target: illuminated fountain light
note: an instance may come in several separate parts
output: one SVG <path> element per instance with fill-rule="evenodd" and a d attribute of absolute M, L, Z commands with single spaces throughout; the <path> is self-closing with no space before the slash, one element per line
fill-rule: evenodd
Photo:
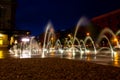
<path fill-rule="evenodd" d="M 9 52 L 15 56 L 17 56 L 21 58 L 32 58 L 33 54 L 34 55 L 38 56 L 38 54 L 40 58 L 49 57 L 47 56 L 51 53 L 54 57 L 54 55 L 59 55 L 60 52 L 61 57 L 65 56 L 66 55 L 70 57 L 70 58 L 72 57 L 73 59 L 77 57 L 76 56 L 80 55 L 79 58 L 83 58 L 89 55 L 95 55 L 95 57 L 99 55 L 99 54 L 103 52 L 107 54 L 107 52 L 109 52 L 111 57 L 112 57 L 112 60 L 116 54 L 118 54 L 119 53 L 114 53 L 115 51 L 114 52 L 115 47 L 112 45 L 111 41 L 112 40 L 108 38 L 106 34 L 107 33 L 111 35 L 112 35 L 113 39 L 114 37 L 117 44 L 116 47 L 120 48 L 119 45 L 119 43 L 117 37 L 120 33 L 120 31 L 119 31 L 115 34 L 114 35 L 113 31 L 108 28 L 106 28 L 103 30 L 101 32 L 98 38 L 97 42 L 95 42 L 93 38 L 90 35 L 90 33 L 87 33 L 86 37 L 82 40 L 83 39 L 78 39 L 76 36 L 78 32 L 79 27 L 83 24 L 86 18 L 80 18 L 80 19 L 77 24 L 75 30 L 74 35 L 69 35 L 70 38 L 69 39 L 65 38 L 65 45 L 60 43 L 62 42 L 54 36 L 57 34 L 55 34 L 54 29 L 51 23 L 49 22 L 47 25 L 46 30 L 45 28 L 45 33 L 44 38 L 43 45 L 41 45 L 41 48 L 39 44 L 38 46 L 38 42 L 33 38 L 35 37 L 28 37 L 22 38 L 21 42 L 22 40 L 21 46 L 20 48 L 14 47 L 12 48 L 14 49 L 10 49 Z M 99 42 L 102 41 L 103 38 L 107 40 L 108 42 L 108 46 L 106 48 L 99 45 Z M 89 41 L 91 43 L 91 47 L 89 47 L 90 45 L 86 43 Z M 102 50 L 107 49 L 106 52 Z M 15 43 L 18 44 L 20 43 Z M 97 44 L 98 46 L 95 45 Z"/>
<path fill-rule="evenodd" d="M 20 54 L 20 58 L 31 58 L 31 54 L 29 50 L 23 50 L 21 56 Z"/>
<path fill-rule="evenodd" d="M 62 55 L 64 52 L 64 50 L 60 48 L 58 50 Z"/>
<path fill-rule="evenodd" d="M 55 53 L 56 51 L 56 49 L 54 48 L 50 48 L 49 51 L 49 53 Z"/>
<path fill-rule="evenodd" d="M 90 53 L 90 50 L 87 49 L 85 52 L 86 53 Z"/>
<path fill-rule="evenodd" d="M 113 61 L 115 66 L 118 66 L 119 64 L 119 60 L 120 54 L 117 53 L 119 52 L 114 52 L 114 57 Z"/>
<path fill-rule="evenodd" d="M 86 44 L 88 40 L 90 40 L 93 46 L 94 50 L 94 52 L 95 56 L 97 52 L 96 49 L 94 42 L 91 36 L 87 36 L 84 41 L 84 44 Z M 86 51 L 88 51 L 87 48 Z"/>
<path fill-rule="evenodd" d="M 107 33 L 111 35 L 112 35 L 112 37 L 116 39 L 117 46 L 120 48 L 120 45 L 118 40 L 116 36 L 119 34 L 119 29 L 116 33 L 116 34 L 109 28 L 104 28 L 99 35 L 98 38 L 97 42 L 98 42 L 102 39 L 99 38 L 104 35 L 106 34 L 104 33 Z"/>
<path fill-rule="evenodd" d="M 34 39 L 34 37 L 24 37 L 21 39 L 21 43 L 16 43 L 18 44 L 13 45 L 13 47 L 11 47 L 9 51 L 11 55 L 12 56 L 20 58 L 31 58 L 34 54 L 34 56 L 38 56 L 39 55 L 40 56 L 41 55 L 41 51 L 42 51 L 38 44 Z"/>
<path fill-rule="evenodd" d="M 22 40 L 20 41 L 25 42 L 29 42 L 31 40 L 28 38 L 22 38 Z"/>
<path fill-rule="evenodd" d="M 112 59 L 114 57 L 114 53 L 113 48 L 108 38 L 106 37 L 108 36 L 103 35 L 99 37 L 99 43 L 103 38 L 106 39 L 108 42 L 111 53 L 110 51 L 111 54 Z M 99 51 L 98 49 L 98 52 L 103 48 L 101 47 Z"/>
<path fill-rule="evenodd" d="M 53 27 L 50 21 L 47 25 L 46 30 L 45 28 L 45 33 L 43 45 L 43 49 L 45 48 L 46 48 L 46 43 L 49 42 L 50 36 L 52 35 L 50 32 L 49 35 L 47 35 L 49 31 L 49 30 L 53 33 L 54 29 L 53 31 Z M 41 57 L 44 58 L 45 57 L 45 53 L 44 50 L 43 50 L 42 55 Z M 48 41 L 46 40 L 47 38 L 48 36 Z M 50 29 L 51 29 L 52 30 L 50 30 Z M 50 35 L 50 34 L 51 34 L 51 35 Z"/>
<path fill-rule="evenodd" d="M 10 55 L 17 57 L 19 57 L 19 50 L 17 49 L 17 45 L 13 45 L 12 49 L 11 47 L 9 51 L 10 53 Z"/>

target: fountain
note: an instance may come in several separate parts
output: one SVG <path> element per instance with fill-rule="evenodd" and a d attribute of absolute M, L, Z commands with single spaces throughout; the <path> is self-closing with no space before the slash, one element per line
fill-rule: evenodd
<path fill-rule="evenodd" d="M 86 19 L 85 17 L 82 17 L 78 22 L 73 36 L 70 37 L 70 39 L 64 38 L 65 45 L 61 43 L 60 39 L 57 39 L 55 33 L 54 28 L 51 22 L 48 23 L 45 30 L 44 39 L 43 45 L 38 44 L 41 42 L 37 42 L 34 38 L 35 37 L 27 37 L 27 39 L 22 39 L 24 40 L 20 43 L 14 45 L 9 51 L 11 55 L 21 58 L 30 58 L 37 57 L 41 58 L 53 56 L 55 57 L 58 56 L 62 58 L 70 57 L 68 58 L 72 59 L 76 59 L 76 57 L 80 59 L 86 59 L 86 58 L 90 60 L 94 55 L 94 59 L 96 59 L 100 57 L 108 57 L 112 60 L 116 60 L 115 57 L 117 54 L 117 58 L 120 57 L 120 55 L 118 54 L 120 50 L 120 46 L 119 42 L 117 38 L 119 36 L 120 32 L 120 30 L 118 30 L 115 34 L 111 29 L 107 28 L 103 29 L 100 33 L 96 41 L 95 42 L 91 35 L 87 35 L 84 39 L 80 39 L 76 37 L 79 28 L 83 23 Z M 104 42 L 105 39 L 106 41 L 107 46 L 101 46 L 101 42 Z M 117 43 L 115 44 L 117 45 L 113 45 L 113 42 Z M 110 38 L 108 35 L 108 34 L 112 36 Z M 118 50 L 115 49 L 119 48 L 118 49 Z M 89 41 L 89 45 L 88 43 Z"/>
<path fill-rule="evenodd" d="M 34 56 L 35 55 L 41 55 L 40 51 L 41 52 L 40 44 L 39 46 L 38 42 L 33 38 L 35 37 L 31 37 L 27 38 L 29 37 L 24 37 L 23 39 L 22 37 L 21 43 L 19 43 L 12 46 L 14 47 L 11 47 L 9 51 L 11 55 L 16 57 L 23 58 L 30 58 Z"/>
<path fill-rule="evenodd" d="M 99 40 L 102 40 L 104 38 L 108 41 L 109 47 L 111 49 L 109 49 L 111 52 L 110 51 L 112 59 L 114 55 L 114 52 L 111 44 L 109 38 L 108 40 L 107 36 L 103 35 L 104 36 L 101 36 Z M 106 47 L 102 47 L 98 50 L 96 51 L 99 52 Z M 107 46 L 107 48 L 108 48 L 108 47 Z"/>
<path fill-rule="evenodd" d="M 88 40 L 90 40 L 93 46 L 94 50 L 94 52 L 95 56 L 97 52 L 96 49 L 95 44 L 93 40 L 90 36 L 87 36 L 84 41 L 84 44 L 86 44 Z"/>

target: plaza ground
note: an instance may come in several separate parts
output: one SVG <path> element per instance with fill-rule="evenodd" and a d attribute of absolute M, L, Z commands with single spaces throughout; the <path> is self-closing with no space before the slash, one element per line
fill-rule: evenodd
<path fill-rule="evenodd" d="M 49 80 L 47 79 L 52 80 L 119 80 L 120 78 L 120 73 L 119 75 L 120 70 L 120 67 L 117 67 L 113 65 L 105 65 L 97 64 L 92 61 L 78 60 L 74 60 L 62 58 L 63 59 L 59 58 L 52 57 L 46 58 L 22 58 L 24 59 L 16 58 L 12 58 L 8 53 L 8 48 L 0 48 L 0 52 L 1 50 L 4 55 L 0 56 L 1 57 L 0 62 L 0 80 Z"/>
<path fill-rule="evenodd" d="M 95 64 L 95 63 L 77 60 L 73 60 L 57 58 L 27 58 L 21 59 L 7 58 L 5 59 L 0 59 L 0 79 L 3 80 L 119 80 L 120 78 L 120 73 L 119 75 L 120 69 L 119 67 L 118 67 L 107 65 Z"/>

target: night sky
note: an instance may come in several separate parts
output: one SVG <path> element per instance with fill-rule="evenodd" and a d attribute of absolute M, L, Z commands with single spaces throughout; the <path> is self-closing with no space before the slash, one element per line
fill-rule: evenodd
<path fill-rule="evenodd" d="M 49 21 L 51 21 L 56 31 L 57 30 L 67 29 L 71 27 L 72 27 L 77 24 L 78 20 L 83 16 L 87 17 L 88 19 L 89 20 L 94 17 L 109 12 L 113 10 L 120 9 L 120 0 L 18 0 L 18 2 L 16 14 L 16 25 L 17 29 L 24 30 L 30 30 L 32 33 L 32 35 L 37 35 L 43 32 L 44 32 L 46 26 Z"/>

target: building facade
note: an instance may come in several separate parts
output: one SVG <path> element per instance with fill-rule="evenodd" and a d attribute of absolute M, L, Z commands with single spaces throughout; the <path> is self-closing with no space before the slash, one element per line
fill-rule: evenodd
<path fill-rule="evenodd" d="M 107 28 L 105 27 L 112 29 L 115 33 L 119 28 L 120 30 L 120 9 L 117 9 L 117 10 L 109 12 L 105 14 L 92 18 L 92 23 L 93 21 L 94 26 L 99 28 L 99 30 L 101 30 L 105 28 Z"/>
<path fill-rule="evenodd" d="M 17 3 L 16 0 L 0 0 L 0 29 L 14 29 L 15 27 L 15 19 L 16 7 Z"/>
<path fill-rule="evenodd" d="M 17 4 L 17 0 L 0 0 L 0 47 L 7 47 L 11 45 L 17 40 L 20 39 L 18 38 L 22 36 L 26 36 L 30 35 L 30 31 L 26 30 L 17 30 L 15 24 L 15 19 Z"/>
<path fill-rule="evenodd" d="M 0 47 L 6 46 L 5 47 L 9 45 L 10 37 L 12 36 L 12 32 L 11 34 L 12 30 L 16 29 L 15 28 L 15 19 L 16 5 L 17 5 L 16 0 L 0 0 Z"/>
<path fill-rule="evenodd" d="M 98 37 L 100 33 L 101 33 L 104 28 L 107 28 L 113 31 L 113 33 L 117 34 L 115 33 L 120 30 L 120 9 L 118 9 L 113 11 L 112 11 L 102 15 L 95 17 L 91 20 L 93 24 L 96 29 L 96 34 L 94 34 L 98 36 L 96 37 Z M 112 43 L 112 45 L 116 45 L 116 41 L 111 34 L 108 33 L 104 33 L 108 36 L 106 37 L 109 38 L 109 39 Z M 120 42 L 120 34 L 116 36 L 118 40 L 119 44 Z M 102 44 L 102 45 L 106 46 L 104 45 L 108 45 L 107 42 L 103 41 Z"/>

